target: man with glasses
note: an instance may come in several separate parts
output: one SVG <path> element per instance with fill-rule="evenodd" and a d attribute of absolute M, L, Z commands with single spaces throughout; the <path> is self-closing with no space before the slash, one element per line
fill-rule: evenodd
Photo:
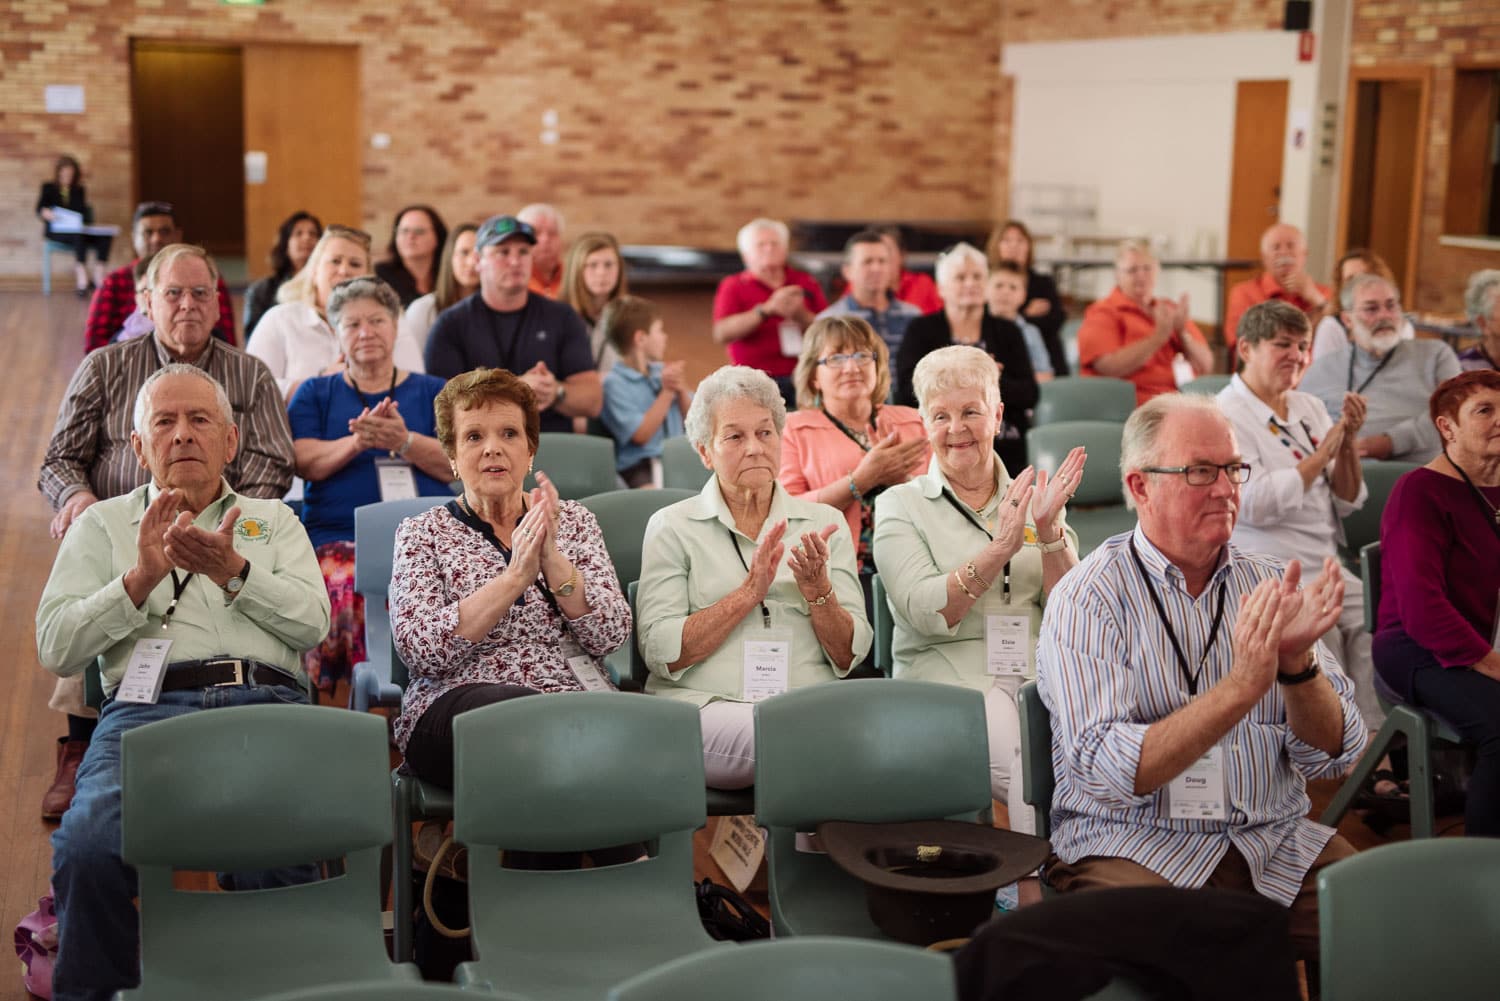
<path fill-rule="evenodd" d="M 1333 422 L 1340 420 L 1347 393 L 1357 394 L 1366 404 L 1367 411 L 1358 445 L 1360 457 L 1386 459 L 1423 464 L 1435 458 L 1440 450 L 1440 438 L 1428 412 L 1428 402 L 1437 385 L 1461 372 L 1461 365 L 1452 348 L 1438 339 L 1401 339 L 1403 316 L 1398 289 L 1376 274 L 1368 273 L 1352 277 L 1339 293 L 1343 320 L 1352 340 L 1322 355 L 1310 366 L 1298 389 L 1320 398 Z"/>
<path fill-rule="evenodd" d="M 138 306 L 133 271 L 136 261 L 149 258 L 168 245 L 180 242 L 182 235 L 176 223 L 173 206 L 164 202 L 147 201 L 139 204 L 134 212 L 132 232 L 136 260 L 108 274 L 91 301 L 85 329 L 85 354 L 106 346 L 114 340 Z M 221 277 L 217 280 L 218 312 L 213 335 L 232 345 L 236 343 L 232 303 L 228 289 Z"/>
<path fill-rule="evenodd" d="M 37 484 L 56 514 L 51 524 L 51 537 L 62 539 L 79 515 L 97 501 L 131 492 L 150 476 L 131 446 L 132 413 L 137 392 L 151 374 L 169 363 L 182 362 L 202 368 L 225 388 L 239 429 L 240 445 L 224 471 L 229 483 L 244 496 L 279 499 L 287 492 L 293 476 L 293 447 L 284 403 L 265 364 L 211 337 L 209 331 L 224 299 L 212 258 L 199 247 L 176 243 L 158 251 L 143 279 L 154 332 L 86 355 L 67 386 Z M 69 735 L 59 740 L 57 773 L 42 802 L 43 819 L 58 820 L 72 800 L 75 773 L 92 732 L 92 711 L 85 708 L 81 675 L 59 681 L 50 705 L 69 714 Z"/>
<path fill-rule="evenodd" d="M 1135 411 L 1124 427 L 1121 466 L 1127 502 L 1139 512 L 1136 530 L 1112 538 L 1057 583 L 1047 603 L 1037 653 L 1039 691 L 1051 715 L 1056 784 L 1052 807 L 1054 853 L 1044 873 L 1060 891 L 1146 885 L 1207 886 L 1258 893 L 1289 908 L 1292 942 L 1303 959 L 1317 957 L 1316 871 L 1354 851 L 1333 829 L 1308 820 L 1307 779 L 1338 776 L 1352 766 L 1367 742 L 1367 731 L 1353 700 L 1353 686 L 1318 639 L 1338 621 L 1345 586 L 1333 559 L 1305 569 L 1231 546 L 1243 485 L 1253 472 L 1239 450 L 1233 430 L 1212 399 L 1174 394 L 1154 398 Z"/>

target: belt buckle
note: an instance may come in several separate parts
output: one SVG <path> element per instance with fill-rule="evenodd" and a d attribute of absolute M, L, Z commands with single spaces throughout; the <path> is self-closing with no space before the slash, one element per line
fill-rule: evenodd
<path fill-rule="evenodd" d="M 217 665 L 221 664 L 232 665 L 234 669 L 234 679 L 216 683 L 210 687 L 244 686 L 245 682 L 245 668 L 244 661 L 240 659 L 223 659 L 208 662 Z"/>

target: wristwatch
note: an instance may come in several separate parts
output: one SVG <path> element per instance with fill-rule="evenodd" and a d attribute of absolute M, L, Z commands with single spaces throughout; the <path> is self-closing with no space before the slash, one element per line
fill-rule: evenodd
<path fill-rule="evenodd" d="M 569 578 L 556 588 L 552 589 L 552 594 L 561 597 L 569 597 L 575 592 L 579 578 L 577 567 L 573 565 Z"/>
<path fill-rule="evenodd" d="M 554 406 L 563 402 L 566 398 L 567 393 L 566 386 L 560 382 L 557 386 L 554 401 Z"/>
<path fill-rule="evenodd" d="M 242 590 L 251 568 L 250 562 L 246 560 L 242 568 L 223 585 L 223 590 L 231 599 Z"/>
<path fill-rule="evenodd" d="M 1058 538 L 1051 542 L 1043 542 L 1038 535 L 1037 544 L 1041 553 L 1045 554 L 1057 552 L 1066 549 L 1068 545 L 1068 541 L 1065 534 L 1060 534 Z"/>

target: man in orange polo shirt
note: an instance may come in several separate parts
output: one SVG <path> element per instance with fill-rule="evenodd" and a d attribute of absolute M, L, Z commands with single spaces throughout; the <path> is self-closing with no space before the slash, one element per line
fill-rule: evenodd
<path fill-rule="evenodd" d="M 1137 406 L 1162 393 L 1176 391 L 1172 361 L 1179 352 L 1185 356 L 1197 376 L 1212 371 L 1213 358 L 1203 336 L 1189 317 L 1186 293 L 1176 302 L 1154 296 L 1160 266 L 1147 246 L 1138 240 L 1121 243 L 1115 261 L 1117 284 L 1108 297 L 1089 305 L 1078 333 L 1080 370 L 1082 376 L 1106 376 L 1130 380 L 1136 385 Z"/>
<path fill-rule="evenodd" d="M 554 300 L 558 299 L 563 277 L 563 262 L 564 244 L 562 239 L 563 223 L 562 215 L 552 206 L 544 203 L 534 203 L 524 207 L 516 214 L 516 218 L 532 227 L 535 234 L 535 244 L 532 251 L 532 276 L 528 286 L 530 291 Z"/>
<path fill-rule="evenodd" d="M 1330 289 L 1315 282 L 1306 271 L 1307 248 L 1303 235 L 1297 227 L 1279 222 L 1266 230 L 1260 241 L 1263 271 L 1259 277 L 1236 284 L 1231 288 L 1226 309 L 1224 333 L 1226 344 L 1233 359 L 1239 320 L 1252 306 L 1271 299 L 1286 301 L 1307 315 L 1312 325 L 1318 323 L 1331 294 Z"/>

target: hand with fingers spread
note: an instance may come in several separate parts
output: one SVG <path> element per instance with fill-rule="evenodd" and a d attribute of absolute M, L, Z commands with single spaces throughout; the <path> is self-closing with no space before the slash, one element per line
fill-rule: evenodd
<path fill-rule="evenodd" d="M 832 588 L 828 572 L 829 548 L 827 542 L 838 526 L 829 525 L 820 531 L 802 533 L 801 542 L 792 546 L 788 562 L 799 590 L 805 601 L 812 605 L 819 598 L 829 594 Z"/>
<path fill-rule="evenodd" d="M 1257 702 L 1274 684 L 1279 662 L 1278 649 L 1282 641 L 1284 625 L 1281 582 L 1274 579 L 1263 580 L 1249 595 L 1243 598 L 1233 629 L 1233 643 L 1234 657 L 1228 680 L 1241 686 L 1249 703 Z"/>
<path fill-rule="evenodd" d="M 997 514 L 998 523 L 991 545 L 997 547 L 1008 560 L 1021 549 L 1024 541 L 1025 526 L 1035 488 L 1036 473 L 1033 467 L 1028 466 L 1011 482 L 999 506 Z"/>
<path fill-rule="evenodd" d="M 1037 471 L 1032 514 L 1039 542 L 1054 543 L 1062 532 L 1061 519 L 1066 505 L 1078 488 L 1086 460 L 1086 452 L 1083 446 L 1077 446 L 1070 451 L 1051 478 L 1043 471 Z"/>
<path fill-rule="evenodd" d="M 1299 561 L 1291 561 L 1280 585 L 1284 610 L 1284 626 L 1280 641 L 1279 651 L 1284 673 L 1297 673 L 1305 667 L 1305 655 L 1323 635 L 1336 625 L 1342 611 L 1345 587 L 1342 572 L 1334 558 L 1328 557 L 1319 575 L 1308 585 L 1299 589 L 1302 573 Z"/>
<path fill-rule="evenodd" d="M 785 551 L 782 541 L 788 524 L 783 520 L 772 526 L 761 539 L 749 566 L 749 571 L 742 585 L 756 603 L 763 602 L 774 580 Z"/>
<path fill-rule="evenodd" d="M 242 570 L 246 560 L 233 547 L 234 527 L 242 510 L 237 506 L 233 506 L 225 514 L 216 528 L 210 531 L 194 524 L 192 515 L 185 510 L 166 528 L 163 545 L 166 557 L 177 567 L 188 572 L 206 576 L 221 588 Z"/>

